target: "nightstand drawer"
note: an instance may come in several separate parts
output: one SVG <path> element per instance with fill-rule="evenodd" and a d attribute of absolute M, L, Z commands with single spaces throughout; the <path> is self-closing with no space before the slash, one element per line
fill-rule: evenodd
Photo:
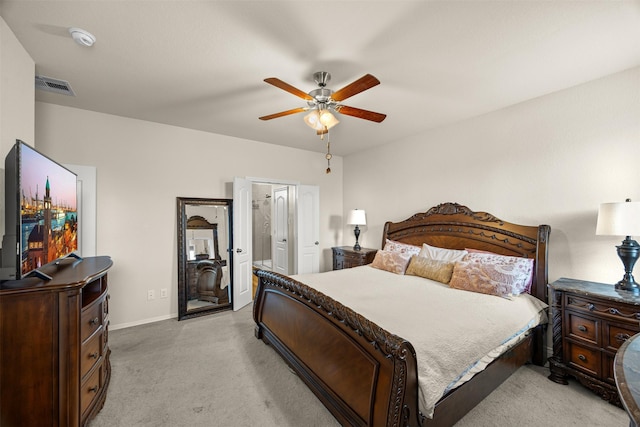
<path fill-rule="evenodd" d="M 602 378 L 607 382 L 615 386 L 614 367 L 615 355 L 610 355 L 605 353 L 603 356 L 603 369 Z"/>
<path fill-rule="evenodd" d="M 378 250 L 375 249 L 363 248 L 357 251 L 351 247 L 345 246 L 332 248 L 333 254 L 333 270 L 337 270 L 355 267 L 372 263 Z"/>
<path fill-rule="evenodd" d="M 595 376 L 600 376 L 601 368 L 600 352 L 597 350 L 591 349 L 584 346 L 567 341 L 568 364 L 574 367 L 586 372 L 587 374 Z"/>
<path fill-rule="evenodd" d="M 578 311 L 587 312 L 615 321 L 628 322 L 632 322 L 637 325 L 640 318 L 640 308 L 616 301 L 606 300 L 597 300 L 599 299 L 572 295 L 568 294 L 567 297 L 565 308 Z"/>
<path fill-rule="evenodd" d="M 567 313 L 567 325 L 568 329 L 567 333 L 568 337 L 585 341 L 595 345 L 599 345 L 599 321 L 581 316 L 569 311 Z"/>
<path fill-rule="evenodd" d="M 603 347 L 614 352 L 617 351 L 622 344 L 638 332 L 638 328 L 632 328 L 622 325 L 608 323 L 605 324 L 604 337 Z"/>

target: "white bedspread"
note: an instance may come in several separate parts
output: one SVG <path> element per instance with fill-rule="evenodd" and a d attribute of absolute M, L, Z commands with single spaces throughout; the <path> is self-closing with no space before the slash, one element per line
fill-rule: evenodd
<path fill-rule="evenodd" d="M 364 316 L 386 330 L 407 340 L 413 345 L 417 354 L 420 406 L 425 416 L 432 417 L 435 405 L 450 385 L 478 361 L 518 333 L 547 320 L 545 312 L 546 304 L 529 295 L 522 295 L 511 300 L 489 295 L 453 289 L 441 283 L 414 276 L 399 275 L 367 266 L 316 274 L 294 275 L 293 278 L 314 288 Z"/>

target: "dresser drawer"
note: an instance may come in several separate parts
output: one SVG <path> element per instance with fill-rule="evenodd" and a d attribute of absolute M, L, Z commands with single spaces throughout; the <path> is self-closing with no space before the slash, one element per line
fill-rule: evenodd
<path fill-rule="evenodd" d="M 103 333 L 100 331 L 95 334 L 85 343 L 81 347 L 81 378 L 84 378 L 85 376 L 98 361 L 103 353 L 102 348 L 104 343 L 103 338 Z"/>
<path fill-rule="evenodd" d="M 85 308 L 82 313 L 81 318 L 81 341 L 83 342 L 87 339 L 102 325 L 103 319 L 103 310 L 101 301 L 96 301 L 96 302 Z"/>
<path fill-rule="evenodd" d="M 84 417 L 85 412 L 99 393 L 103 385 L 103 366 L 101 365 L 94 370 L 87 380 L 82 383 L 80 393 L 81 413 Z"/>
<path fill-rule="evenodd" d="M 590 375 L 599 377 L 601 373 L 601 355 L 599 350 L 596 350 L 568 341 L 566 343 L 567 349 L 568 363 L 573 367 L 583 371 Z"/>
<path fill-rule="evenodd" d="M 599 340 L 600 320 L 588 318 L 580 314 L 577 314 L 571 311 L 567 311 L 567 336 L 571 338 L 587 342 L 598 346 L 600 339 Z"/>

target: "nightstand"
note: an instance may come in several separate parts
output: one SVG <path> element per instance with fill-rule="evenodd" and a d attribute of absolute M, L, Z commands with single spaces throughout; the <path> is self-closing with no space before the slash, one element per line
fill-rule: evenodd
<path fill-rule="evenodd" d="M 614 361 L 617 351 L 624 342 L 640 331 L 640 296 L 635 296 L 630 292 L 615 289 L 613 284 L 606 284 L 562 278 L 549 285 L 551 297 L 551 317 L 553 337 L 553 356 L 549 358 L 550 372 L 549 379 L 560 384 L 567 384 L 567 376 L 571 376 L 612 404 L 621 406 L 620 398 L 616 387 L 614 375 Z"/>
<path fill-rule="evenodd" d="M 337 270 L 355 267 L 365 265 L 371 263 L 374 259 L 377 249 L 362 248 L 361 250 L 357 251 L 350 246 L 332 247 L 333 255 L 333 270 Z"/>

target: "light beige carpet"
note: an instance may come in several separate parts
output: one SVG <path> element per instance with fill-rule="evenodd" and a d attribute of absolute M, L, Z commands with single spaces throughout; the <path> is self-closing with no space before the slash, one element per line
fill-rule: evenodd
<path fill-rule="evenodd" d="M 314 395 L 271 348 L 255 338 L 252 308 L 248 306 L 238 312 L 228 311 L 186 321 L 168 320 L 110 332 L 112 377 L 104 407 L 89 427 L 234 426 L 290 426 L 294 427 L 335 426 L 340 425 Z M 624 411 L 605 402 L 575 382 L 562 386 L 547 380 L 548 370 L 537 366 L 526 366 L 521 368 L 458 423 L 455 427 L 598 426 L 628 426 L 628 419 Z"/>

